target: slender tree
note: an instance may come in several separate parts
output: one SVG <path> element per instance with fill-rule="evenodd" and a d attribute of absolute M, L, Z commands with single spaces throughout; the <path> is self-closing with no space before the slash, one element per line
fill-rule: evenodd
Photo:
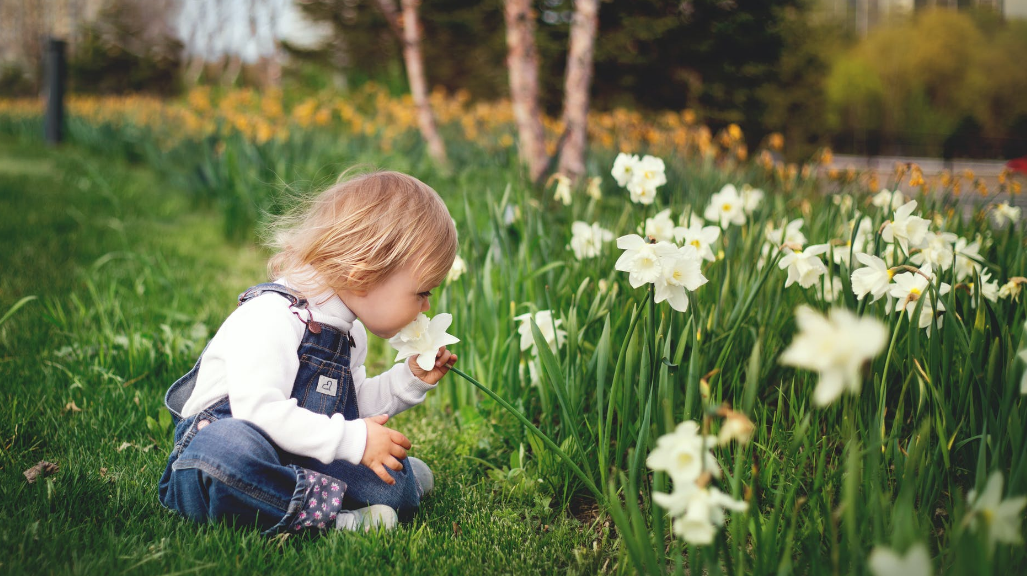
<path fill-rule="evenodd" d="M 532 10 L 530 0 L 505 0 L 506 35 L 508 52 L 507 59 L 509 74 L 511 99 L 519 136 L 519 150 L 521 159 L 528 167 L 530 177 L 535 183 L 540 181 L 548 163 L 539 106 L 539 86 L 538 77 L 539 59 L 535 41 L 535 15 Z"/>
<path fill-rule="evenodd" d="M 438 131 L 428 98 L 428 92 L 421 49 L 421 28 L 418 13 L 418 0 L 402 0 L 402 14 L 397 8 L 394 0 L 377 0 L 378 6 L 402 45 L 402 51 L 412 98 L 416 107 L 419 129 L 428 146 L 429 153 L 436 162 L 443 166 L 449 166 L 444 143 Z"/>
<path fill-rule="evenodd" d="M 585 166 L 584 162 L 587 143 L 587 119 L 590 101 L 589 94 L 593 70 L 593 57 L 597 31 L 599 4 L 599 0 L 575 0 L 575 12 L 572 20 L 565 83 L 563 117 L 565 128 L 565 134 L 560 153 L 559 171 L 575 181 L 585 174 Z"/>

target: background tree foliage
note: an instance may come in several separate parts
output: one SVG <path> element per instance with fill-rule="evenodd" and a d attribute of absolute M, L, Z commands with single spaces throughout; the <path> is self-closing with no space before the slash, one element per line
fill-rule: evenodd
<path fill-rule="evenodd" d="M 1022 69 L 1027 56 L 1027 21 L 1001 22 L 986 13 L 976 14 L 946 10 L 929 10 L 900 25 L 877 29 L 834 61 L 826 85 L 828 126 L 841 136 L 872 153 L 882 152 L 934 155 L 1013 155 L 1024 146 L 1023 124 L 1027 118 L 1027 76 Z"/>

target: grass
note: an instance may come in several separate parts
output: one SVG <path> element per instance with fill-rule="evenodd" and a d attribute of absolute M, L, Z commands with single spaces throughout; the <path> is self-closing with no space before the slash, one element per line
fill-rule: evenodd
<path fill-rule="evenodd" d="M 168 186 L 150 170 L 73 147 L 51 150 L 23 142 L 0 141 L 0 316 L 25 296 L 36 296 L 0 325 L 0 570 L 5 574 L 373 573 L 385 574 L 601 572 L 617 552 L 607 524 L 583 514 L 584 523 L 563 511 L 541 490 L 523 453 L 513 455 L 486 417 L 466 412 L 458 419 L 437 403 L 399 415 L 394 424 L 415 442 L 413 453 L 426 460 L 436 472 L 436 490 L 412 522 L 391 533 L 340 534 L 267 540 L 249 526 L 198 526 L 159 507 L 155 490 L 170 446 L 170 430 L 160 416 L 164 389 L 191 365 L 206 339 L 233 308 L 236 294 L 263 279 L 265 253 L 251 244 L 225 243 L 220 214 L 195 207 L 186 194 Z M 30 485 L 21 472 L 43 459 L 60 465 L 58 473 Z M 385 361 L 379 346 L 377 366 Z"/>

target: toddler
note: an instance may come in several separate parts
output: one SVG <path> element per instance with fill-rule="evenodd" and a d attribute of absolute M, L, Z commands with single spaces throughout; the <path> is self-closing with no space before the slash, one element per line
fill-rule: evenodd
<path fill-rule="evenodd" d="M 239 297 L 239 305 L 209 342 L 194 367 L 168 389 L 164 402 L 175 421 L 174 445 L 158 487 L 161 504 L 199 522 L 225 520 L 258 525 L 269 535 L 285 531 L 393 527 L 400 517 L 410 517 L 433 484 L 433 474 L 423 462 L 406 454 L 411 445 L 405 435 L 384 426 L 389 417 L 420 403 L 456 361 L 456 355 L 442 347 L 430 372 L 420 369 L 414 356 L 376 377 L 366 376 L 367 331 L 388 339 L 429 308 L 430 290 L 442 283 L 455 257 L 458 242 L 452 219 L 437 192 L 415 178 L 396 172 L 375 172 L 343 181 L 325 190 L 305 209 L 279 222 L 268 273 L 276 281 L 251 287 Z"/>

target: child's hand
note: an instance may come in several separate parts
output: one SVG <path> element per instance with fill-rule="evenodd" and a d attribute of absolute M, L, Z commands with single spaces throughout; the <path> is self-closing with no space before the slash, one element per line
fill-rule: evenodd
<path fill-rule="evenodd" d="M 416 363 L 416 356 L 412 356 L 406 361 L 414 375 L 423 381 L 429 384 L 434 385 L 447 373 L 457 360 L 457 356 L 443 346 L 438 350 L 433 368 L 429 371 L 422 370 Z"/>
<path fill-rule="evenodd" d="M 395 484 L 395 479 L 386 471 L 385 467 L 398 471 L 402 469 L 402 464 L 398 461 L 407 457 L 407 451 L 411 446 L 410 441 L 401 433 L 383 426 L 388 419 L 388 414 L 383 414 L 363 419 L 367 427 L 367 437 L 365 449 L 360 463 L 371 469 L 386 483 L 391 485 Z"/>

